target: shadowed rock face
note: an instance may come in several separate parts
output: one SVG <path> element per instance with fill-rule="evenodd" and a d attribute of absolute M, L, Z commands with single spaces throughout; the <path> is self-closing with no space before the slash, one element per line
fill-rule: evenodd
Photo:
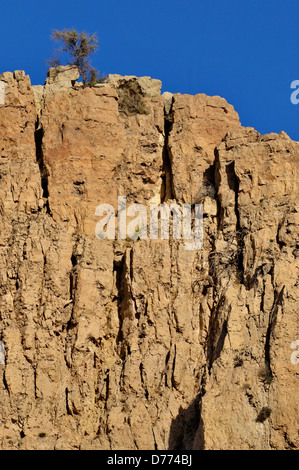
<path fill-rule="evenodd" d="M 0 330 L 1 350 L 0 373 L 0 449 L 298 449 L 298 363 L 291 361 L 292 343 L 299 338 L 298 305 L 298 173 L 299 145 L 283 133 L 260 136 L 254 129 L 241 127 L 236 111 L 222 98 L 203 95 L 159 94 L 160 82 L 149 78 L 111 76 L 107 83 L 86 89 L 76 82 L 77 70 L 62 68 L 50 74 L 44 87 L 33 87 L 24 72 L 5 73 L 0 76 L 5 100 L 0 106 Z M 117 197 L 127 196 L 127 203 L 202 203 L 204 214 L 204 244 L 200 251 L 185 251 L 183 240 L 100 240 L 95 237 L 97 204 L 108 203 L 117 209 Z M 130 82 L 125 99 L 119 88 Z M 133 98 L 129 105 L 130 112 L 124 112 L 125 100 Z"/>

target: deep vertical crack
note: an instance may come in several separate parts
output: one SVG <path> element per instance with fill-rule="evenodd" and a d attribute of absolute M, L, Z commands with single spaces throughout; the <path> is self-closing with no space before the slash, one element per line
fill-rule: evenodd
<path fill-rule="evenodd" d="M 119 329 L 117 339 L 117 343 L 121 343 L 123 341 L 122 322 L 123 324 L 122 309 L 122 303 L 124 295 L 123 276 L 124 276 L 125 264 L 125 255 L 121 255 L 123 256 L 118 260 L 114 260 L 114 263 L 113 270 L 115 273 L 115 278 L 117 294 L 117 306 L 119 321 Z"/>
<path fill-rule="evenodd" d="M 162 156 L 163 160 L 163 173 L 162 177 L 161 198 L 161 203 L 165 202 L 169 199 L 174 199 L 173 181 L 172 168 L 171 164 L 171 160 L 169 152 L 169 136 L 172 129 L 173 122 L 173 118 L 172 109 L 167 114 L 165 111 L 164 118 L 164 144 Z"/>
<path fill-rule="evenodd" d="M 275 299 L 269 317 L 268 329 L 267 329 L 265 345 L 265 360 L 266 366 L 269 372 L 269 378 L 273 378 L 273 375 L 271 367 L 271 356 L 270 351 L 271 337 L 277 321 L 278 307 L 282 305 L 284 293 L 284 290 L 285 286 L 283 286 L 283 287 L 279 293 L 275 292 Z"/>
<path fill-rule="evenodd" d="M 43 155 L 42 144 L 44 133 L 43 127 L 39 125 L 39 118 L 36 122 L 35 131 L 35 141 L 36 161 L 39 167 L 41 178 L 42 196 L 46 201 L 45 205 L 47 213 L 51 215 L 49 205 L 48 196 L 49 198 L 48 181 L 48 176 L 47 169 L 44 162 Z"/>
<path fill-rule="evenodd" d="M 73 316 L 74 312 L 75 296 L 76 289 L 77 275 L 77 270 L 78 260 L 76 255 L 73 251 L 73 253 L 71 257 L 72 268 L 70 272 L 69 279 L 69 290 L 70 294 L 69 299 L 72 303 L 72 308 L 70 318 L 67 324 L 67 332 L 76 326 L 76 321 L 75 321 Z"/>

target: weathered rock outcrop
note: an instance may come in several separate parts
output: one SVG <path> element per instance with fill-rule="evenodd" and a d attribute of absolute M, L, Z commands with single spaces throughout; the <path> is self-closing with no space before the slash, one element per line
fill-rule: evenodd
<path fill-rule="evenodd" d="M 0 449 L 298 449 L 298 382 L 299 364 L 291 360 L 291 344 L 299 338 L 299 323 L 296 309 L 298 296 L 298 177 L 299 145 L 283 133 L 260 136 L 254 129 L 241 127 L 236 111 L 222 98 L 203 95 L 159 94 L 161 82 L 148 78 L 110 76 L 106 83 L 88 89 L 79 85 L 76 69 L 63 68 L 50 72 L 45 86 L 33 87 L 24 72 L 0 74 L 0 81 L 4 83 L 5 101 L 0 107 L 0 339 L 2 343 L 0 366 Z M 97 204 L 108 203 L 117 208 L 117 197 L 127 195 L 127 203 L 204 203 L 204 244 L 200 251 L 185 251 L 183 240 L 99 240 L 95 235 Z M 126 94 L 120 95 L 125 84 Z"/>

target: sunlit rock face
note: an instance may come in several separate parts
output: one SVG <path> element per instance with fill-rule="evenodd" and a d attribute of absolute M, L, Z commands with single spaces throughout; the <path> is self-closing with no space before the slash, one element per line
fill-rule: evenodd
<path fill-rule="evenodd" d="M 160 94 L 161 82 L 148 77 L 112 76 L 94 87 L 83 87 L 76 68 L 61 67 L 50 71 L 44 86 L 31 86 L 29 77 L 22 71 L 0 75 L 0 439 L 0 449 L 159 449 L 298 449 L 298 374 L 297 345 L 299 326 L 297 309 L 298 289 L 298 173 L 299 145 L 284 133 L 261 136 L 255 129 L 242 127 L 236 112 L 223 98 L 203 95 Z M 117 220 L 119 196 L 126 196 L 127 208 L 135 202 L 149 209 L 151 204 L 200 204 L 203 208 L 203 246 L 198 250 L 185 250 L 184 239 L 151 239 L 129 238 L 99 239 L 95 234 L 97 205 L 106 203 L 114 207 Z"/>

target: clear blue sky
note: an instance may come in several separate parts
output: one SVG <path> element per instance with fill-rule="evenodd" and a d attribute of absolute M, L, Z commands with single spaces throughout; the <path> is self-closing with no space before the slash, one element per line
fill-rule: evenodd
<path fill-rule="evenodd" d="M 184 0 L 58 0 L 45 1 L 29 0 L 16 0 L 1 3 L 1 27 L 0 72 L 24 69 L 30 76 L 33 84 L 44 84 L 47 60 L 51 55 L 54 46 L 49 37 L 52 29 L 74 28 L 98 34 L 100 47 L 93 59 L 93 65 L 104 73 L 115 73 L 141 76 L 146 75 L 163 80 L 163 91 L 197 94 L 221 95 L 234 105 L 244 126 L 252 126 L 262 133 L 286 131 L 292 139 L 299 141 L 299 105 L 290 104 L 291 82 L 299 79 L 299 0 Z"/>

